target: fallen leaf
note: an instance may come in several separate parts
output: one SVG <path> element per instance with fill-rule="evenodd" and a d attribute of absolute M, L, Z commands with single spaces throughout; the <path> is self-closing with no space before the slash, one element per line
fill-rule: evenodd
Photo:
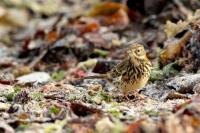
<path fill-rule="evenodd" d="M 179 40 L 169 42 L 168 46 L 160 53 L 160 58 L 162 63 L 165 64 L 169 63 L 169 62 L 174 60 L 176 57 L 180 56 L 181 53 L 183 48 L 188 42 L 192 34 L 191 31 L 189 31 L 185 33 L 183 37 Z"/>
<path fill-rule="evenodd" d="M 93 32 L 97 32 L 100 28 L 98 21 L 95 20 L 95 19 L 88 17 L 79 17 L 81 18 L 76 18 L 68 23 L 67 25 L 68 27 L 73 29 L 79 33 L 81 35 L 85 34 L 86 33 Z"/>
<path fill-rule="evenodd" d="M 47 35 L 47 39 L 49 42 L 53 42 L 57 40 L 58 36 L 58 33 L 55 31 L 51 31 L 53 32 L 49 32 Z"/>
<path fill-rule="evenodd" d="M 90 10 L 88 14 L 89 16 L 97 18 L 101 24 L 106 26 L 110 26 L 114 29 L 123 29 L 127 27 L 129 23 L 129 19 L 127 13 L 127 9 L 126 5 L 118 3 L 112 2 L 105 2 L 101 4 L 96 6 Z"/>
<path fill-rule="evenodd" d="M 105 15 L 109 16 L 116 12 L 120 9 L 122 9 L 126 11 L 127 11 L 127 9 L 126 5 L 118 3 L 112 2 L 103 2 L 105 3 L 101 3 L 101 4 L 96 6 L 89 11 L 88 15 L 93 17 L 96 16 L 103 15 L 107 16 Z"/>
<path fill-rule="evenodd" d="M 166 23 L 165 28 L 164 30 L 167 35 L 168 38 L 173 37 L 185 29 L 188 24 L 188 22 L 184 21 L 181 20 L 176 23 L 176 24 L 168 20 Z"/>
<path fill-rule="evenodd" d="M 21 113 L 23 114 L 19 114 L 17 117 L 22 120 L 29 119 L 30 117 L 30 115 L 26 113 Z"/>
<path fill-rule="evenodd" d="M 145 119 L 140 119 L 142 120 L 139 120 L 128 126 L 124 133 L 140 133 L 141 131 L 141 127 L 142 123 L 144 120 Z"/>
<path fill-rule="evenodd" d="M 94 108 L 86 106 L 80 103 L 78 103 L 72 102 L 71 104 L 71 108 L 74 113 L 78 116 L 81 117 L 85 117 L 89 115 L 97 114 L 101 114 L 102 113 L 101 110 Z"/>

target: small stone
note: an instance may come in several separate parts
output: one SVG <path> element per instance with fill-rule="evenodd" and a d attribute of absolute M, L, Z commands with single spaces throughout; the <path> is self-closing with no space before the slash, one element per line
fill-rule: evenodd
<path fill-rule="evenodd" d="M 97 122 L 95 126 L 98 133 L 110 133 L 114 127 L 115 126 L 107 116 L 106 118 L 104 118 Z"/>
<path fill-rule="evenodd" d="M 96 104 L 100 105 L 102 102 L 102 101 L 101 97 L 97 96 L 93 97 L 92 99 Z"/>
<path fill-rule="evenodd" d="M 200 82 L 200 74 L 191 74 L 184 76 L 180 77 L 176 77 L 172 80 L 166 84 L 169 87 L 173 88 L 177 91 L 181 93 L 189 93 L 193 92 L 193 89 L 194 85 L 195 85 Z"/>
<path fill-rule="evenodd" d="M 100 84 L 97 84 L 89 86 L 89 88 L 87 89 L 92 90 L 97 92 L 98 91 L 102 91 L 102 85 Z"/>
<path fill-rule="evenodd" d="M 51 81 L 51 78 L 49 74 L 44 72 L 33 72 L 35 73 L 28 74 L 17 78 L 18 82 L 21 83 L 27 83 L 32 82 L 37 84 L 38 83 L 45 83 Z"/>
<path fill-rule="evenodd" d="M 1 103 L 0 101 L 0 111 L 6 111 L 10 108 L 10 104 L 5 103 Z"/>
<path fill-rule="evenodd" d="M 196 93 L 194 94 L 200 95 L 200 83 L 199 83 L 195 85 L 193 89 L 193 91 Z"/>
<path fill-rule="evenodd" d="M 0 130 L 5 132 L 6 133 L 15 133 L 14 129 L 10 126 L 4 122 L 2 121 L 0 121 Z"/>

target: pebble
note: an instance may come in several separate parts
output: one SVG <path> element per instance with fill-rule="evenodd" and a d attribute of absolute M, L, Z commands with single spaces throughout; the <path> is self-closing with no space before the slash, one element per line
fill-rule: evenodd
<path fill-rule="evenodd" d="M 51 81 L 51 78 L 49 74 L 44 72 L 35 72 L 30 74 L 24 75 L 22 76 L 17 78 L 18 82 L 21 83 L 27 83 L 32 82 L 37 84 L 40 83 L 45 83 Z"/>

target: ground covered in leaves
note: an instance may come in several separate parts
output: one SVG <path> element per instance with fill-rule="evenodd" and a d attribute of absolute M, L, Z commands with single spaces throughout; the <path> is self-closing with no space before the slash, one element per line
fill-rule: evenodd
<path fill-rule="evenodd" d="M 68 132 L 79 133 L 191 133 L 200 132 L 200 37 L 200 2 L 196 0 L 92 0 L 0 0 L 0 133 L 12 133 L 16 132 L 25 133 L 64 133 Z M 122 60 L 126 55 L 124 51 L 130 43 L 137 42 L 143 44 L 153 65 L 150 79 L 147 85 L 138 92 L 145 97 L 143 100 L 136 100 L 133 96 L 129 96 L 129 102 L 112 84 L 105 80 L 101 79 L 93 79 L 81 80 L 81 78 L 99 73 L 105 73 Z"/>

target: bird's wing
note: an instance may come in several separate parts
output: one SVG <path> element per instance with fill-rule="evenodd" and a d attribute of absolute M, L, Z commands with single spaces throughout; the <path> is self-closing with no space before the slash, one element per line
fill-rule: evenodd
<path fill-rule="evenodd" d="M 109 73 L 110 77 L 111 78 L 116 78 L 122 76 L 127 70 L 127 69 L 129 62 L 128 58 L 126 59 L 117 65 L 109 72 L 110 74 Z"/>

